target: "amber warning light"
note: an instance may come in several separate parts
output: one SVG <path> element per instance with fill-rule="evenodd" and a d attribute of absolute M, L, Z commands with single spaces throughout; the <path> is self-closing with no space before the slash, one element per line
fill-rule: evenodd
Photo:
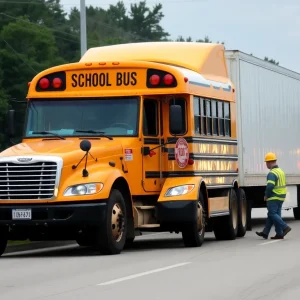
<path fill-rule="evenodd" d="M 43 91 L 60 91 L 65 90 L 66 86 L 66 76 L 64 72 L 57 72 L 59 73 L 55 73 L 47 75 L 41 78 L 38 82 L 36 86 L 36 91 L 40 92 Z"/>

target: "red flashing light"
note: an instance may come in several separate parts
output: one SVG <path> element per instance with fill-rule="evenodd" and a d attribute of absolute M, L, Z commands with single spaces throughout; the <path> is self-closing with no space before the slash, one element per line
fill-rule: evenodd
<path fill-rule="evenodd" d="M 188 163 L 189 165 L 193 165 L 194 164 L 194 160 L 190 158 L 188 161 Z"/>
<path fill-rule="evenodd" d="M 152 75 L 149 80 L 151 84 L 151 85 L 155 86 L 153 85 L 158 85 L 160 81 L 160 77 L 157 75 Z"/>
<path fill-rule="evenodd" d="M 184 77 L 184 81 L 187 82 L 188 82 L 188 78 L 186 77 Z"/>
<path fill-rule="evenodd" d="M 39 82 L 39 87 L 42 89 L 47 89 L 50 85 L 50 81 L 46 78 L 42 78 Z"/>
<path fill-rule="evenodd" d="M 172 75 L 168 74 L 167 73 L 164 77 L 164 79 L 163 79 L 165 84 L 167 85 L 171 85 L 174 81 L 174 77 Z"/>
<path fill-rule="evenodd" d="M 156 152 L 152 150 L 150 150 L 149 156 L 151 157 L 157 154 L 156 153 Z"/>
<path fill-rule="evenodd" d="M 28 82 L 28 87 L 30 87 L 31 83 L 32 82 Z"/>
<path fill-rule="evenodd" d="M 52 82 L 52 86 L 55 88 L 60 88 L 62 85 L 62 80 L 59 78 L 54 78 Z"/>

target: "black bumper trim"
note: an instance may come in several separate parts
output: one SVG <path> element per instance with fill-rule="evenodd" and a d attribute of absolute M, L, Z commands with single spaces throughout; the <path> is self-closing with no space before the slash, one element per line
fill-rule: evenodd
<path fill-rule="evenodd" d="M 65 204 L 36 204 L 31 206 L 27 204 L 25 205 L 0 205 L 0 224 L 3 225 L 25 225 L 24 226 L 49 224 L 49 226 L 54 225 L 71 226 L 94 225 L 98 225 L 100 220 L 105 218 L 105 216 L 107 205 L 106 201 L 102 201 L 95 203 L 91 203 Z M 27 209 L 30 208 L 32 212 L 32 220 L 12 220 L 12 209 Z"/>
<path fill-rule="evenodd" d="M 160 223 L 180 223 L 193 222 L 197 221 L 197 201 L 191 200 L 180 200 L 176 201 L 160 202 L 157 205 L 157 216 Z"/>

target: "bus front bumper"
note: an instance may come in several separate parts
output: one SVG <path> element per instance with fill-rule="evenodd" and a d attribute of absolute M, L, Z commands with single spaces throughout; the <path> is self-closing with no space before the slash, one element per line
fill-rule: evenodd
<path fill-rule="evenodd" d="M 22 205 L 6 205 L 0 204 L 0 225 L 17 226 L 43 225 L 75 226 L 88 226 L 99 225 L 100 221 L 104 219 L 105 217 L 107 205 L 106 201 L 102 201 L 95 203 L 84 203 L 82 202 L 74 204 L 42 204 L 34 205 L 36 204 L 28 205 L 30 204 Z"/>

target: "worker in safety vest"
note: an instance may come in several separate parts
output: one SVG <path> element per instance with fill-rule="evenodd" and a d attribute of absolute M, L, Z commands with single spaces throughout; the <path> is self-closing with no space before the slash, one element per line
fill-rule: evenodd
<path fill-rule="evenodd" d="M 286 198 L 286 183 L 285 174 L 283 170 L 278 167 L 276 155 L 273 153 L 267 153 L 265 157 L 266 166 L 270 171 L 267 176 L 267 183 L 264 200 L 266 201 L 267 205 L 268 212 L 268 216 L 264 230 L 261 232 L 256 232 L 257 235 L 266 239 L 267 239 L 273 223 L 275 226 L 276 235 L 270 239 L 283 239 L 286 234 L 291 231 L 291 228 L 282 220 L 281 215 L 281 211 L 283 203 Z"/>

